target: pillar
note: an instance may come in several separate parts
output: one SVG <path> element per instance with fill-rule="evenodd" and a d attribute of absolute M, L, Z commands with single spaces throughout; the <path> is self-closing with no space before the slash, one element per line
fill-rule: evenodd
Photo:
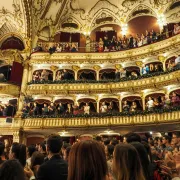
<path fill-rule="evenodd" d="M 28 79 L 28 71 L 29 73 L 28 66 L 29 66 L 28 63 L 25 63 L 24 66 L 23 75 L 21 88 L 21 92 L 25 94 L 26 94 L 26 91 Z"/>
<path fill-rule="evenodd" d="M 142 72 L 143 62 L 139 61 L 137 61 L 135 62 L 138 67 L 139 67 L 140 71 L 140 75 L 142 75 Z"/>
<path fill-rule="evenodd" d="M 161 55 L 158 57 L 159 61 L 163 64 L 163 71 L 166 71 L 166 63 L 165 65 L 166 60 L 165 56 Z"/>
<path fill-rule="evenodd" d="M 56 70 L 54 70 L 53 73 L 53 81 L 57 80 L 56 79 Z"/>
<path fill-rule="evenodd" d="M 75 72 L 75 76 L 74 79 L 77 80 L 78 80 L 78 71 L 73 71 Z"/>
<path fill-rule="evenodd" d="M 86 36 L 86 52 L 90 52 L 91 50 L 91 44 L 90 37 L 88 36 Z"/>
<path fill-rule="evenodd" d="M 119 99 L 119 112 L 122 112 L 122 103 L 120 95 L 118 101 Z"/>
<path fill-rule="evenodd" d="M 143 111 L 146 110 L 145 95 L 146 94 L 142 94 L 141 96 L 142 100 Z"/>
<path fill-rule="evenodd" d="M 99 71 L 96 71 L 96 81 L 99 81 Z"/>
<path fill-rule="evenodd" d="M 29 65 L 29 69 L 28 78 L 28 82 L 31 82 L 32 80 L 33 73 L 32 70 L 33 69 L 32 65 Z"/>
<path fill-rule="evenodd" d="M 99 110 L 100 107 L 99 106 L 99 100 L 100 99 L 96 100 L 97 106 L 97 113 L 101 112 Z"/>
<path fill-rule="evenodd" d="M 17 130 L 13 132 L 13 142 L 16 142 L 20 143 L 20 132 L 21 131 Z"/>

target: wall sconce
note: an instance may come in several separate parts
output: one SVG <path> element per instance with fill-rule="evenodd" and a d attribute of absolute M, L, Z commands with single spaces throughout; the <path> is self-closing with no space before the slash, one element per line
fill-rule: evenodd
<path fill-rule="evenodd" d="M 89 31 L 85 31 L 82 33 L 86 36 L 90 36 L 91 32 Z"/>

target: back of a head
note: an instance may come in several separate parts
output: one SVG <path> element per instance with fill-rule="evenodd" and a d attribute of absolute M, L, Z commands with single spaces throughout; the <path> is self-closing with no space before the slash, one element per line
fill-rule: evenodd
<path fill-rule="evenodd" d="M 106 146 L 108 147 L 107 148 L 108 156 L 112 157 L 113 156 L 114 148 L 115 146 L 111 144 L 110 144 Z"/>
<path fill-rule="evenodd" d="M 54 154 L 59 153 L 62 147 L 62 142 L 63 144 L 62 139 L 59 135 L 52 135 L 48 138 L 47 143 L 48 151 L 49 151 Z"/>
<path fill-rule="evenodd" d="M 41 153 L 37 151 L 36 151 L 32 154 L 31 159 L 31 168 L 33 169 L 34 166 L 43 164 L 44 162 L 44 155 Z"/>
<path fill-rule="evenodd" d="M 115 146 L 119 143 L 117 139 L 112 139 L 111 142 L 111 144 Z"/>
<path fill-rule="evenodd" d="M 11 153 L 13 154 L 14 158 L 19 160 L 19 161 L 23 167 L 26 165 L 26 146 L 24 144 L 16 143 L 16 142 L 12 144 L 11 149 Z"/>
<path fill-rule="evenodd" d="M 90 140 L 86 140 L 88 141 L 82 141 L 72 146 L 69 156 L 69 163 L 68 176 L 68 180 L 104 180 L 108 172 L 107 171 L 107 165 L 106 158 L 103 146 L 99 143 L 96 141 Z"/>
<path fill-rule="evenodd" d="M 44 142 L 41 142 L 43 143 L 39 143 L 41 144 L 39 146 L 43 149 L 41 150 L 46 151 L 46 147 Z"/>
<path fill-rule="evenodd" d="M 2 156 L 4 152 L 5 147 L 4 143 L 0 142 L 0 156 Z"/>
<path fill-rule="evenodd" d="M 106 146 L 106 145 L 110 144 L 110 140 L 108 139 L 104 141 L 104 145 Z"/>
<path fill-rule="evenodd" d="M 9 160 L 5 161 L 2 165 L 0 169 L 0 179 L 3 180 L 25 180 L 25 177 L 23 168 L 19 162 L 20 161 L 14 160 Z"/>
<path fill-rule="evenodd" d="M 35 145 L 31 145 L 29 146 L 28 146 L 27 150 L 30 158 L 32 155 L 36 150 L 36 149 Z"/>
<path fill-rule="evenodd" d="M 134 146 L 138 153 L 140 158 L 141 164 L 143 168 L 144 175 L 146 179 L 149 179 L 150 174 L 149 173 L 149 164 L 150 162 L 148 158 L 148 154 L 143 144 L 142 144 L 138 142 L 132 142 L 131 145 Z"/>
<path fill-rule="evenodd" d="M 145 178 L 144 178 L 141 164 L 139 156 L 136 150 L 132 145 L 128 144 L 122 144 L 116 145 L 114 152 L 113 163 L 113 172 L 116 178 L 116 179 L 121 180 L 132 180 L 130 179 L 137 180 L 145 180 Z"/>
<path fill-rule="evenodd" d="M 127 143 L 136 142 L 141 142 L 141 138 L 140 135 L 139 135 L 136 133 L 131 132 L 125 135 Z"/>

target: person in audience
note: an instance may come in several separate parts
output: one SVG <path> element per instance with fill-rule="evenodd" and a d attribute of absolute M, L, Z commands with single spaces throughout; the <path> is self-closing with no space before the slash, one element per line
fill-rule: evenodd
<path fill-rule="evenodd" d="M 114 46 L 113 45 L 110 51 L 112 52 L 115 52 L 116 50 Z"/>
<path fill-rule="evenodd" d="M 126 140 L 127 143 L 136 142 L 140 142 L 141 144 L 141 138 L 139 134 L 133 132 L 129 132 L 131 133 L 127 133 L 125 136 Z"/>
<path fill-rule="evenodd" d="M 167 135 L 164 135 L 162 139 L 162 141 L 165 146 L 164 150 L 167 151 L 165 150 L 169 151 L 172 151 L 173 150 L 171 146 L 171 137 Z"/>
<path fill-rule="evenodd" d="M 67 162 L 62 159 L 59 154 L 62 147 L 62 140 L 60 136 L 58 135 L 51 135 L 48 139 L 47 141 L 46 150 L 48 154 L 49 160 L 44 163 L 40 166 L 38 171 L 37 174 L 37 180 L 67 180 L 68 168 Z"/>
<path fill-rule="evenodd" d="M 91 140 L 84 140 L 73 145 L 70 152 L 69 157 L 68 179 L 69 180 L 103 180 L 108 179 L 108 171 L 105 153 L 103 146 L 99 143 L 95 141 Z"/>
<path fill-rule="evenodd" d="M 100 112 L 102 113 L 106 113 L 108 109 L 107 104 L 106 106 L 105 102 L 103 102 L 100 108 Z"/>
<path fill-rule="evenodd" d="M 159 64 L 155 64 L 154 68 L 154 72 L 159 72 L 160 71 Z"/>
<path fill-rule="evenodd" d="M 62 80 L 62 72 L 60 71 L 58 71 L 56 75 L 56 78 L 54 78 L 58 81 Z"/>
<path fill-rule="evenodd" d="M 132 73 L 131 71 L 131 75 L 130 78 L 137 78 L 138 77 L 137 73 L 133 71 Z"/>
<path fill-rule="evenodd" d="M 148 99 L 148 103 L 147 101 L 146 105 L 148 109 L 148 111 L 152 111 L 154 108 L 154 102 L 152 98 L 150 96 Z"/>
<path fill-rule="evenodd" d="M 52 101 L 49 107 L 48 105 L 49 115 L 54 115 L 56 110 L 56 108 L 53 102 Z"/>
<path fill-rule="evenodd" d="M 62 79 L 64 80 L 68 80 L 69 78 L 69 72 L 65 69 L 63 70 Z"/>
<path fill-rule="evenodd" d="M 126 100 L 125 102 L 124 100 L 123 104 L 123 108 L 122 106 L 123 112 L 129 112 L 130 107 L 129 106 Z"/>
<path fill-rule="evenodd" d="M 143 174 L 143 170 L 139 156 L 136 150 L 132 145 L 128 144 L 122 144 L 124 143 L 115 146 L 115 148 L 113 158 L 113 174 L 117 180 L 131 180 L 129 179 L 136 180 L 145 180 L 145 178 Z"/>
<path fill-rule="evenodd" d="M 69 160 L 69 155 L 71 150 L 71 146 L 68 146 L 65 151 L 64 160 L 68 162 Z"/>
<path fill-rule="evenodd" d="M 174 27 L 174 31 L 173 31 L 175 35 L 179 34 L 180 32 L 180 26 L 177 24 L 175 24 Z"/>
<path fill-rule="evenodd" d="M 150 64 L 149 69 L 149 73 L 153 73 L 154 71 L 154 65 L 152 64 Z"/>
<path fill-rule="evenodd" d="M 22 167 L 25 167 L 26 163 L 26 146 L 22 144 L 20 144 L 16 142 L 14 142 L 11 147 L 10 150 L 9 155 L 9 159 L 16 159 L 21 163 Z"/>
<path fill-rule="evenodd" d="M 149 168 L 150 162 L 148 156 L 148 154 L 144 146 L 139 142 L 134 142 L 136 141 L 130 143 L 132 144 L 130 145 L 135 146 L 133 147 L 137 150 L 140 160 L 142 166 L 143 174 L 145 178 L 145 180 L 150 180 L 150 172 Z"/>
<path fill-rule="evenodd" d="M 66 114 L 72 114 L 73 110 L 72 106 L 70 105 L 72 104 L 67 104 Z"/>
<path fill-rule="evenodd" d="M 40 81 L 40 76 L 39 71 L 36 71 L 34 75 L 33 76 L 33 81 Z"/>
<path fill-rule="evenodd" d="M 124 68 L 120 70 L 120 78 L 126 78 L 126 69 Z"/>
<path fill-rule="evenodd" d="M 171 101 L 168 95 L 165 95 L 164 106 L 164 108 L 168 109 L 169 108 L 170 108 Z"/>
<path fill-rule="evenodd" d="M 177 97 L 177 95 L 174 91 L 172 94 L 171 102 L 174 107 L 177 106 L 179 106 L 180 104 L 180 99 L 178 95 Z"/>
<path fill-rule="evenodd" d="M 5 147 L 4 143 L 0 142 L 0 167 L 1 165 L 4 161 L 3 156 L 5 148 Z"/>
<path fill-rule="evenodd" d="M 38 152 L 39 152 L 44 155 L 44 159 L 47 155 L 46 150 L 46 144 L 45 146 L 44 142 L 43 142 L 39 144 L 38 148 Z"/>
<path fill-rule="evenodd" d="M 106 53 L 108 49 L 109 52 L 110 43 L 107 36 L 105 36 L 103 40 L 103 46 L 104 50 Z M 106 51 L 105 50 L 106 48 Z"/>
<path fill-rule="evenodd" d="M 174 60 L 169 60 L 167 67 L 168 70 L 172 70 L 174 68 L 175 64 L 176 63 L 172 61 Z"/>
<path fill-rule="evenodd" d="M 39 168 L 44 162 L 44 155 L 41 153 L 37 151 L 36 151 L 32 154 L 31 159 L 31 166 L 30 167 L 33 172 L 31 175 L 32 177 L 33 175 L 34 173 L 34 175 L 37 180 L 37 173 L 39 169 Z"/>
<path fill-rule="evenodd" d="M 65 52 L 69 52 L 71 48 L 70 47 L 69 43 L 66 43 L 65 46 L 64 50 Z"/>
<path fill-rule="evenodd" d="M 28 104 L 24 104 L 26 105 L 24 106 L 22 112 L 23 110 L 23 114 L 28 115 L 30 114 L 31 110 L 31 103 L 26 103 Z"/>
<path fill-rule="evenodd" d="M 113 102 L 111 101 L 108 106 L 108 112 L 113 112 L 114 108 Z"/>
<path fill-rule="evenodd" d="M 44 115 L 48 115 L 49 114 L 49 110 L 47 104 L 45 103 L 43 108 L 42 109 L 42 114 Z"/>
<path fill-rule="evenodd" d="M 152 39 L 153 44 L 155 41 L 156 43 L 156 32 L 152 29 L 151 33 Z"/>
<path fill-rule="evenodd" d="M 125 34 L 122 39 L 122 43 L 123 49 L 127 49 L 128 45 L 128 39 Z"/>
<path fill-rule="evenodd" d="M 104 47 L 104 52 L 109 52 L 109 48 L 108 50 L 107 46 Z"/>
<path fill-rule="evenodd" d="M 63 114 L 65 110 L 64 107 L 65 106 L 61 103 L 59 103 L 59 105 L 57 109 L 58 110 L 58 114 Z"/>
<path fill-rule="evenodd" d="M 148 65 L 145 66 L 146 68 L 147 75 L 150 71 L 150 69 Z"/>
<path fill-rule="evenodd" d="M 58 43 L 57 47 L 56 48 L 56 52 L 62 52 L 62 45 Z"/>
<path fill-rule="evenodd" d="M 173 68 L 175 68 L 180 69 L 180 55 L 177 55 L 179 56 L 175 59 L 175 63 Z"/>
<path fill-rule="evenodd" d="M 120 80 L 120 71 L 117 69 L 116 68 L 115 75 L 115 80 Z"/>
<path fill-rule="evenodd" d="M 133 101 L 131 107 L 130 108 L 130 112 L 134 112 L 137 111 L 137 106 L 136 102 Z"/>
<path fill-rule="evenodd" d="M 160 105 L 160 104 L 157 98 L 154 98 L 154 107 L 155 109 L 159 109 Z"/>
<path fill-rule="evenodd" d="M 84 107 L 84 114 L 88 114 L 89 116 L 90 112 L 90 107 L 88 103 L 86 103 L 86 105 Z"/>
<path fill-rule="evenodd" d="M 53 44 L 53 46 L 49 48 L 49 53 L 52 54 L 56 52 L 56 44 Z"/>
<path fill-rule="evenodd" d="M 116 50 L 119 51 L 122 49 L 123 49 L 122 41 L 120 37 L 119 37 L 117 42 L 116 43 Z"/>
<path fill-rule="evenodd" d="M 0 180 L 26 180 L 23 168 L 19 161 L 15 159 L 11 159 L 13 160 L 8 160 L 3 163 L 2 164 L 0 170 Z"/>
<path fill-rule="evenodd" d="M 75 44 L 73 43 L 72 42 L 71 52 L 77 52 L 77 48 Z"/>
<path fill-rule="evenodd" d="M 73 115 L 78 115 L 79 113 L 79 105 L 77 101 L 73 106 Z"/>
<path fill-rule="evenodd" d="M 134 39 L 132 35 L 130 33 L 129 42 L 129 48 L 133 48 L 134 46 Z"/>
<path fill-rule="evenodd" d="M 180 132 L 173 132 L 172 137 L 172 141 L 174 142 L 175 146 L 180 147 Z"/>
<path fill-rule="evenodd" d="M 103 48 L 104 44 L 102 38 L 100 38 L 99 41 L 98 46 L 98 50 L 99 52 L 103 52 Z"/>
<path fill-rule="evenodd" d="M 147 74 L 146 68 L 144 64 L 143 63 L 142 70 L 142 75 L 143 75 Z"/>
<path fill-rule="evenodd" d="M 36 147 L 33 145 L 31 145 L 27 147 L 27 151 L 26 155 L 27 153 L 26 165 L 30 167 L 31 165 L 31 160 L 32 154 L 36 151 Z"/>
<path fill-rule="evenodd" d="M 49 72 L 44 69 L 43 70 L 41 74 L 40 80 L 43 81 L 48 81 Z"/>
<path fill-rule="evenodd" d="M 38 107 L 36 102 L 34 102 L 33 107 L 34 105 L 33 110 L 33 115 L 39 115 L 39 107 Z"/>

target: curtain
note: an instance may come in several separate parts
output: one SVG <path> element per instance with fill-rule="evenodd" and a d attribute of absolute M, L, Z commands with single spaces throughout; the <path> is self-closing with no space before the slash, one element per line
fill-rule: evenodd
<path fill-rule="evenodd" d="M 138 109 L 142 109 L 142 101 L 141 97 L 135 96 L 128 96 L 130 97 L 126 97 L 122 99 L 122 104 L 123 106 L 123 102 L 126 101 L 127 101 L 128 104 L 131 105 L 133 101 L 136 102 Z"/>
<path fill-rule="evenodd" d="M 159 100 L 160 100 L 162 96 L 165 96 L 165 94 L 161 93 L 154 93 L 156 94 L 151 94 L 146 96 L 145 99 L 146 103 L 147 102 L 149 97 L 152 97 L 153 99 L 156 98 Z"/>
<path fill-rule="evenodd" d="M 79 71 L 78 72 L 78 79 L 95 80 L 96 80 L 96 72 L 94 70 L 84 69 Z"/>
<path fill-rule="evenodd" d="M 102 69 L 104 70 L 100 70 L 99 75 L 100 79 L 115 79 L 115 69 Z"/>
<path fill-rule="evenodd" d="M 13 36 L 8 38 L 2 43 L 1 48 L 2 50 L 9 49 L 17 49 L 21 51 L 25 48 L 23 43 L 19 38 L 15 37 L 13 37 Z"/>
<path fill-rule="evenodd" d="M 51 101 L 44 99 L 37 99 L 33 101 L 39 104 L 46 104 L 44 103 L 49 104 L 51 103 Z"/>
<path fill-rule="evenodd" d="M 60 37 L 60 42 L 70 42 L 70 33 L 65 32 L 61 32 Z"/>
<path fill-rule="evenodd" d="M 113 29 L 113 31 L 96 31 L 96 42 L 99 42 L 99 39 L 102 38 L 102 41 L 106 35 L 108 38 L 108 40 L 112 40 L 112 38 L 114 35 L 117 39 L 117 31 L 116 33 Z"/>
<path fill-rule="evenodd" d="M 11 72 L 10 81 L 19 84 L 17 85 L 21 85 L 22 81 L 23 72 L 23 68 L 22 64 L 17 62 L 13 62 L 13 64 Z"/>
<path fill-rule="evenodd" d="M 78 42 L 78 46 L 80 46 L 80 33 L 72 33 L 71 36 L 71 42 Z"/>
<path fill-rule="evenodd" d="M 170 97 L 172 97 L 172 93 L 174 92 L 175 93 L 179 96 L 180 96 L 180 89 L 176 89 L 178 90 L 175 90 L 171 92 L 170 93 Z"/>

